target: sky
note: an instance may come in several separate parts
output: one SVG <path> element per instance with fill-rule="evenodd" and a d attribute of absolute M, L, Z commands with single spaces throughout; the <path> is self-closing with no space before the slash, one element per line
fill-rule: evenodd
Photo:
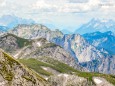
<path fill-rule="evenodd" d="M 78 28 L 83 24 L 87 22 L 93 18 L 108 19 L 115 19 L 115 0 L 0 0 L 0 16 L 7 15 L 13 15 L 24 18 L 36 20 L 35 21 L 42 24 L 46 24 L 48 25 L 52 24 L 52 27 L 58 29 L 65 29 L 70 30 L 68 31 L 74 30 Z"/>

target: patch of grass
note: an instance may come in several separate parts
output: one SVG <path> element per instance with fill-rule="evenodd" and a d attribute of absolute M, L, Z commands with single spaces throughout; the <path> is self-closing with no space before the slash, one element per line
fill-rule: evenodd
<path fill-rule="evenodd" d="M 24 78 L 29 81 L 34 82 L 32 83 L 36 83 L 36 81 L 33 81 L 30 77 L 26 76 L 21 76 Z"/>
<path fill-rule="evenodd" d="M 68 65 L 61 62 L 53 59 L 53 58 L 46 57 L 43 57 L 39 58 L 39 59 L 44 61 L 52 65 L 53 65 L 52 68 L 60 72 L 61 73 L 66 73 L 77 72 L 77 70 L 69 66 Z"/>
<path fill-rule="evenodd" d="M 52 74 L 42 69 L 41 66 L 47 66 L 45 67 L 51 66 L 47 64 L 39 61 L 35 59 L 31 58 L 29 59 L 20 59 L 19 61 L 25 65 L 26 65 L 30 68 L 41 74 L 48 76 L 52 75 Z"/>
<path fill-rule="evenodd" d="M 6 64 L 10 64 L 11 67 L 14 63 L 19 64 L 19 62 L 14 59 L 9 55 L 8 54 L 3 52 L 4 56 L 4 58 L 9 62 Z"/>
<path fill-rule="evenodd" d="M 12 73 L 8 73 L 10 74 L 6 74 L 8 75 L 3 78 L 7 79 L 5 80 L 12 81 L 13 77 L 13 74 Z"/>
<path fill-rule="evenodd" d="M 49 67 L 61 73 L 70 73 L 74 71 L 74 72 L 78 71 L 74 69 L 65 64 L 60 62 L 56 60 L 52 60 L 51 62 L 51 60 L 47 60 L 47 63 L 37 60 L 33 58 L 28 58 L 30 59 L 19 59 L 20 62 L 26 65 L 30 68 L 41 74 L 51 76 L 49 75 L 53 75 L 52 74 L 42 69 L 41 66 Z"/>
<path fill-rule="evenodd" d="M 53 43 L 48 43 L 43 46 L 41 47 L 43 48 L 54 47 L 58 46 L 57 45 Z"/>
<path fill-rule="evenodd" d="M 20 48 L 21 48 L 30 44 L 32 43 L 30 42 L 26 39 L 18 38 L 17 41 L 18 44 Z"/>

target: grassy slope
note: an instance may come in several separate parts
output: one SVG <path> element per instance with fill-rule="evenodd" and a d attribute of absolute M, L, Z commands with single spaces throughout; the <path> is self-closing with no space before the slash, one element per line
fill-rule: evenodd
<path fill-rule="evenodd" d="M 19 59 L 20 62 L 28 66 L 29 68 L 31 68 L 37 72 L 44 75 L 47 75 L 47 76 L 53 75 L 50 73 L 42 69 L 41 66 L 49 67 L 56 70 L 57 71 L 61 73 L 70 73 L 70 72 L 73 72 L 73 71 L 76 72 L 77 70 L 74 69 L 65 64 L 55 60 L 52 61 L 52 63 L 47 61 L 48 63 L 46 63 L 32 58 L 29 59 Z M 52 63 L 54 63 L 52 64 Z M 55 62 L 54 61 L 55 61 Z M 49 64 L 50 63 L 50 64 Z"/>
<path fill-rule="evenodd" d="M 86 78 L 90 81 L 92 81 L 92 77 L 95 77 L 93 76 L 98 77 L 102 77 L 109 81 L 111 83 L 115 85 L 115 76 L 111 75 L 108 75 L 99 73 L 95 73 L 91 72 L 93 73 L 81 72 L 76 70 L 63 63 L 60 62 L 49 58 L 48 57 L 44 57 L 39 59 L 41 60 L 45 59 L 46 62 L 42 62 L 32 58 L 28 59 L 20 59 L 19 61 L 26 65 L 30 68 L 31 68 L 37 72 L 44 75 L 49 75 L 47 76 L 51 75 L 53 75 L 48 72 L 42 69 L 41 66 L 50 67 L 56 70 L 61 73 L 70 73 L 70 75 L 73 71 L 74 73 L 74 74 L 78 75 L 78 76 Z"/>

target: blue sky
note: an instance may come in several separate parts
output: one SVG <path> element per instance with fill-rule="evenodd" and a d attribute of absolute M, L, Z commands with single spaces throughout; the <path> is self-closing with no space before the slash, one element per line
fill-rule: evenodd
<path fill-rule="evenodd" d="M 94 18 L 98 18 L 102 19 L 104 18 L 111 19 L 115 19 L 115 0 L 0 0 L 0 16 L 5 15 L 15 15 L 19 17 L 26 18 L 30 18 L 36 21 L 37 22 L 44 24 L 51 24 L 56 27 L 53 28 L 63 29 L 67 29 L 69 30 L 73 29 L 74 30 L 81 26 L 82 24 L 87 22 L 91 19 Z"/>

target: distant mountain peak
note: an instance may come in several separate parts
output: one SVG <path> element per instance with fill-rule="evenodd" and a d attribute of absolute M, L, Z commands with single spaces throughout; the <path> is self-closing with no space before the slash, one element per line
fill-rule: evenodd
<path fill-rule="evenodd" d="M 19 24 L 31 24 L 35 23 L 35 21 L 31 19 L 25 19 L 18 17 L 14 15 L 3 15 L 0 19 L 0 25 L 8 27 L 8 28 L 12 28 L 18 25 Z"/>
<path fill-rule="evenodd" d="M 87 23 L 83 25 L 78 29 L 74 32 L 76 33 L 83 34 L 87 33 L 91 33 L 99 31 L 99 32 L 103 32 L 112 31 L 114 34 L 115 32 L 115 24 L 114 20 L 110 19 L 102 19 L 94 18 L 92 19 Z"/>
<path fill-rule="evenodd" d="M 115 44 L 114 46 L 115 42 L 115 35 L 112 31 L 108 31 L 103 33 L 101 32 L 97 32 L 91 33 L 87 34 L 89 33 L 83 35 L 83 37 L 93 45 L 98 48 L 102 48 L 109 52 L 109 54 L 115 54 Z"/>

